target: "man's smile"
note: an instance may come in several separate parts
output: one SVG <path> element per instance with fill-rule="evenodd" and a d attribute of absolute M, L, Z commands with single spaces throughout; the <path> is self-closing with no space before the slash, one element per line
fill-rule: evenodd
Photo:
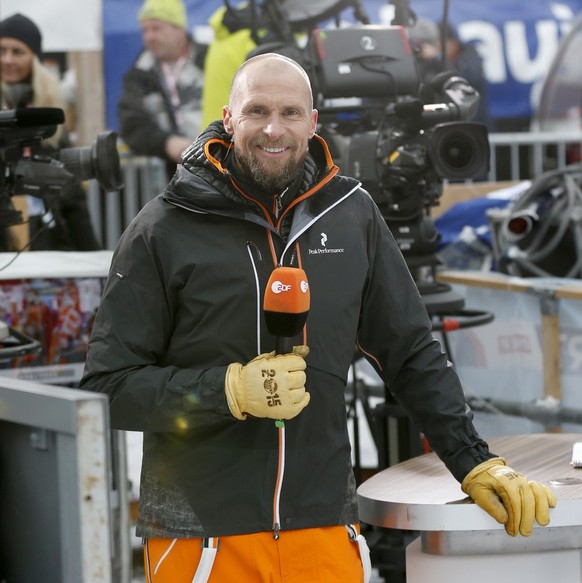
<path fill-rule="evenodd" d="M 286 150 L 288 148 L 286 147 L 275 147 L 259 146 L 262 150 L 268 153 L 272 153 L 275 154 L 280 153 Z"/>

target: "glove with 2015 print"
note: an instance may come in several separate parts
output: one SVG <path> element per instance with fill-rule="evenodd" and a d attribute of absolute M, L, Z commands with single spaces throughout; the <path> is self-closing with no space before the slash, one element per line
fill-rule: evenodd
<path fill-rule="evenodd" d="M 293 347 L 293 352 L 286 354 L 265 353 L 256 357 L 247 364 L 233 363 L 227 369 L 225 380 L 225 394 L 230 411 L 235 418 L 243 421 L 249 415 L 260 418 L 283 419 L 291 419 L 299 414 L 309 403 L 310 395 L 305 389 L 306 377 L 305 372 L 306 364 L 305 359 L 309 352 L 309 348 L 303 345 Z"/>

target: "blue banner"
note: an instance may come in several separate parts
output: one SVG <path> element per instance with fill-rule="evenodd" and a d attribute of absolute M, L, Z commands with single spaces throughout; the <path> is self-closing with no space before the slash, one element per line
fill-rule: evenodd
<path fill-rule="evenodd" d="M 494 120 L 529 118 L 532 112 L 532 103 L 557 51 L 560 40 L 569 30 L 577 13 L 582 11 L 582 0 L 489 0 L 485 2 L 450 0 L 447 20 L 457 29 L 461 40 L 474 44 L 482 57 L 489 94 L 491 114 Z M 140 31 L 136 16 L 143 0 L 103 0 L 104 29 L 104 63 L 106 94 L 106 121 L 110 129 L 118 129 L 116 108 L 120 93 L 123 75 L 137 56 L 142 46 Z M 200 28 L 206 25 L 211 14 L 224 3 L 220 0 L 185 0 L 189 15 L 189 24 L 196 34 L 204 35 Z M 391 24 L 395 7 L 386 0 L 364 0 L 365 9 L 373 22 Z M 443 16 L 443 0 L 410 0 L 410 7 L 417 15 L 440 21 Z M 342 12 L 342 18 L 351 19 L 351 10 Z"/>

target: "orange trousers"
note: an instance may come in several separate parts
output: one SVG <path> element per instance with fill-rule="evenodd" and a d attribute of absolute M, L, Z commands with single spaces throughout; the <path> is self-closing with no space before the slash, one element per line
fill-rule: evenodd
<path fill-rule="evenodd" d="M 358 543 L 351 540 L 344 526 L 281 531 L 279 539 L 274 539 L 271 532 L 221 537 L 217 539 L 210 539 L 210 546 L 217 546 L 210 574 L 201 574 L 202 538 L 181 539 L 147 538 L 144 547 L 144 560 L 147 583 L 246 583 L 363 583 L 364 573 Z"/>

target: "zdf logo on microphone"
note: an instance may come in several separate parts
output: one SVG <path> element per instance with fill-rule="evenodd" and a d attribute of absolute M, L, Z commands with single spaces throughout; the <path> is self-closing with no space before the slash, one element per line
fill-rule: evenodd
<path fill-rule="evenodd" d="M 290 284 L 284 283 L 279 280 L 274 280 L 271 285 L 271 291 L 276 294 L 284 293 L 291 291 L 293 286 Z M 306 280 L 300 280 L 299 287 L 302 293 L 307 293 L 309 289 L 308 284 Z"/>
<path fill-rule="evenodd" d="M 291 291 L 292 287 L 291 284 L 285 284 L 278 280 L 274 280 L 276 281 L 273 281 L 271 287 L 271 291 L 276 294 L 278 294 L 286 292 Z"/>

